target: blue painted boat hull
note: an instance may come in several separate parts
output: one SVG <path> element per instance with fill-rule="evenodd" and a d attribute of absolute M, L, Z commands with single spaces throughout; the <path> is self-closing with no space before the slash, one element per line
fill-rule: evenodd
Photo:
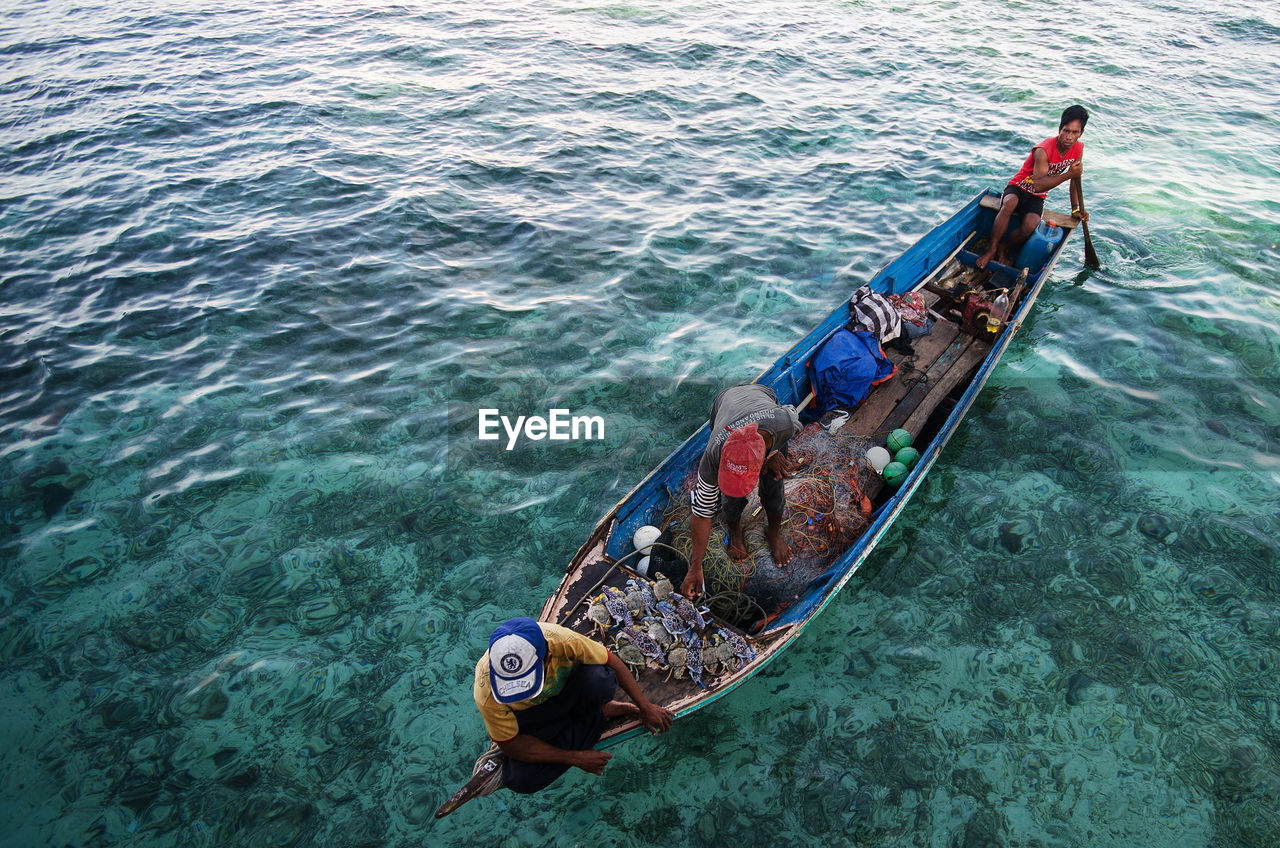
<path fill-rule="evenodd" d="M 684 716 L 725 696 L 774 660 L 837 595 L 866 559 L 906 506 L 954 434 L 1032 307 L 1068 241 L 1075 222 L 1063 216 L 1045 213 L 1068 229 L 1036 275 L 1027 277 L 1021 297 L 943 421 L 924 447 L 918 462 L 904 482 L 883 501 L 872 515 L 869 526 L 796 600 L 770 620 L 766 628 L 750 636 L 757 649 L 757 658 L 703 690 L 690 685 L 679 698 L 650 697 Z M 604 516 L 569 564 L 558 591 L 543 605 L 541 620 L 566 622 L 588 593 L 583 573 L 588 567 L 633 558 L 633 531 L 645 524 L 661 524 L 672 498 L 699 460 L 709 438 L 709 427 L 704 424 Z M 950 259 L 958 256 L 963 263 L 971 266 L 976 255 L 963 249 L 975 235 L 989 233 L 1000 195 L 988 189 L 915 243 L 871 279 L 872 289 L 889 295 L 913 291 Z M 827 338 L 848 323 L 847 299 L 851 292 L 841 291 L 830 314 L 755 379 L 773 389 L 781 404 L 801 405 L 810 391 L 805 365 Z M 608 747 L 647 730 L 632 722 L 610 727 L 597 747 Z M 482 773 L 441 807 L 436 816 L 445 815 L 477 792 L 467 792 L 481 781 Z M 992 263 L 993 269 L 1012 283 L 1019 270 Z"/>
<path fill-rule="evenodd" d="M 1071 224 L 1038 274 L 1025 280 L 1026 291 L 968 385 L 904 482 L 876 511 L 868 528 L 793 605 L 772 621 L 762 635 L 783 634 L 783 639 L 770 644 L 744 672 L 681 708 L 678 715 L 685 715 L 722 697 L 773 660 L 841 590 L 874 549 L 915 493 L 959 426 L 1026 317 L 1070 238 Z M 671 498 L 701 456 L 710 435 L 708 425 L 703 425 L 641 482 L 602 521 L 571 562 L 569 575 L 603 544 L 604 553 L 615 560 L 631 553 L 633 532 L 644 524 L 659 524 Z M 902 253 L 868 282 L 873 289 L 887 295 L 911 292 L 974 233 L 989 234 L 1000 194 L 989 190 L 982 193 Z M 825 340 L 848 322 L 847 292 L 838 292 L 838 303 L 820 323 L 755 379 L 774 390 L 781 404 L 801 404 L 810 390 L 805 365 Z M 605 737 L 602 748 L 643 731 L 640 727 Z M 1017 275 L 1017 269 L 991 264 L 1011 280 Z M 961 251 L 960 259 L 970 265 L 976 254 Z M 549 601 L 542 617 L 550 618 L 555 606 Z"/>

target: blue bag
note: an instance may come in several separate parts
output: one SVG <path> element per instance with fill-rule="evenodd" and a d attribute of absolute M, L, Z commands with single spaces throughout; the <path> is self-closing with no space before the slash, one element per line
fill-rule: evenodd
<path fill-rule="evenodd" d="M 815 398 L 815 408 L 818 416 L 834 408 L 851 410 L 867 396 L 873 386 L 891 378 L 896 371 L 896 366 L 886 358 L 877 339 L 870 332 L 841 329 L 831 336 L 808 363 L 808 371 Z"/>

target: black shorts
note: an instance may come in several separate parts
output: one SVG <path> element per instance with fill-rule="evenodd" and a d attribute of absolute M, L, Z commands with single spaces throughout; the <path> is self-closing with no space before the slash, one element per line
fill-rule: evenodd
<path fill-rule="evenodd" d="M 614 698 L 618 684 L 613 670 L 604 665 L 578 663 L 573 669 L 561 692 L 540 704 L 515 712 L 520 734 L 533 736 L 556 747 L 573 750 L 590 749 L 598 742 L 604 731 L 606 720 L 602 712 L 602 706 Z M 506 757 L 503 767 L 503 785 L 516 792 L 526 794 L 539 791 L 549 785 L 569 769 L 568 765 L 554 762 L 534 763 L 521 761 Z"/>
<path fill-rule="evenodd" d="M 785 507 L 785 493 L 782 479 L 772 474 L 766 470 L 762 470 L 759 479 L 758 490 L 761 502 L 768 514 L 780 517 Z M 748 501 L 747 497 L 733 498 L 722 494 L 722 509 L 727 522 L 732 523 L 739 521 Z"/>
<path fill-rule="evenodd" d="M 1015 214 L 1021 216 L 1032 214 L 1042 217 L 1045 199 L 1018 186 L 1011 184 L 1006 186 L 1002 195 L 1002 199 L 1011 195 L 1018 197 L 1018 204 L 1015 210 Z"/>

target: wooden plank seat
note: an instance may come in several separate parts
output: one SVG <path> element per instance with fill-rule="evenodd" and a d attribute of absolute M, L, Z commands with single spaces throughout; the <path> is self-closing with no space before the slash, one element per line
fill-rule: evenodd
<path fill-rule="evenodd" d="M 892 348 L 885 354 L 898 367 L 895 375 L 889 380 L 874 387 L 869 395 L 852 413 L 841 429 L 845 432 L 863 436 L 881 435 L 901 426 L 915 434 L 952 389 L 977 367 L 990 349 L 990 343 L 963 332 L 954 321 L 936 316 L 931 334 L 918 338 L 913 345 L 915 353 L 908 356 Z M 924 292 L 924 297 L 931 306 L 938 299 L 935 294 Z"/>
<path fill-rule="evenodd" d="M 899 427 L 904 428 L 918 438 L 923 426 L 951 392 L 975 371 L 990 351 L 991 344 L 962 331 L 957 322 L 935 314 L 933 331 L 913 342 L 914 354 L 907 356 L 893 348 L 885 354 L 898 367 L 895 375 L 889 380 L 874 387 L 869 395 L 851 414 L 840 431 L 870 438 L 882 445 L 884 435 Z M 877 503 L 885 488 L 884 481 L 877 479 L 865 494 Z M 939 297 L 928 291 L 921 292 L 931 309 Z M 916 446 L 922 453 L 927 444 L 918 442 Z"/>

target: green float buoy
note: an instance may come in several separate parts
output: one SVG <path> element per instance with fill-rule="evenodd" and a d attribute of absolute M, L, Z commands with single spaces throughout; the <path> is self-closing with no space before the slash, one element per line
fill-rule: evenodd
<path fill-rule="evenodd" d="M 889 451 L 895 454 L 900 450 L 911 445 L 911 434 L 905 429 L 899 428 L 892 431 L 888 436 L 886 440 L 886 445 Z"/>
<path fill-rule="evenodd" d="M 894 460 L 902 464 L 909 470 L 913 469 L 919 460 L 920 456 L 919 452 L 913 447 L 904 447 L 896 453 Z"/>
<path fill-rule="evenodd" d="M 907 466 L 900 462 L 895 461 L 888 464 L 883 471 L 883 476 L 886 482 L 891 486 L 895 488 L 899 486 L 905 479 L 909 472 Z"/>

